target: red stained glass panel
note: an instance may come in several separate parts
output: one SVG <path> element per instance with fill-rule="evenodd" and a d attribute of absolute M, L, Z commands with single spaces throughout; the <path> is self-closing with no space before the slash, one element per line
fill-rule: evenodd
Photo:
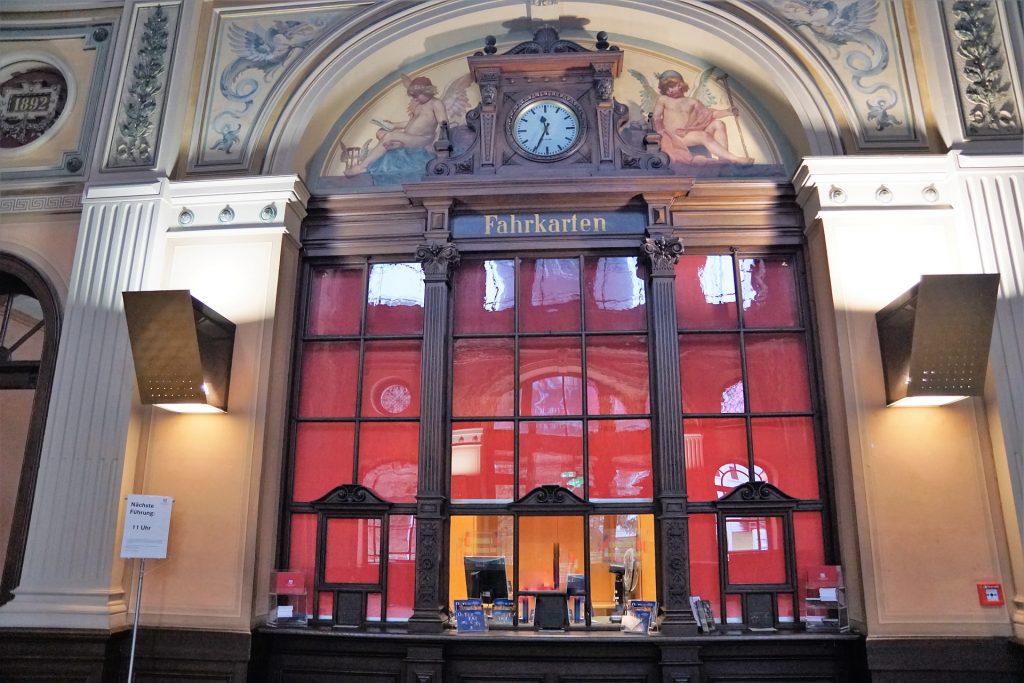
<path fill-rule="evenodd" d="M 736 296 L 732 257 L 728 255 L 683 255 L 676 266 L 675 288 L 676 292 L 677 320 L 681 329 L 729 329 L 737 327 Z"/>
<path fill-rule="evenodd" d="M 366 330 L 368 335 L 401 334 L 420 334 L 423 329 L 423 316 L 424 288 L 422 268 L 419 263 L 383 263 L 371 265 L 370 269 L 367 296 Z"/>
<path fill-rule="evenodd" d="M 649 420 L 634 419 L 630 420 L 591 420 L 588 424 L 589 500 L 653 500 L 651 445 L 651 424 Z"/>
<path fill-rule="evenodd" d="M 514 414 L 514 343 L 512 339 L 487 339 L 456 339 L 454 351 L 453 416 L 504 416 Z"/>
<path fill-rule="evenodd" d="M 363 393 L 360 410 L 363 416 L 376 417 L 416 417 L 419 413 L 421 346 L 420 340 L 367 342 L 364 354 Z"/>
<path fill-rule="evenodd" d="M 356 387 L 358 378 L 359 342 L 306 343 L 303 348 L 301 375 L 302 375 L 298 410 L 300 417 L 349 417 L 355 414 Z"/>
<path fill-rule="evenodd" d="M 379 559 L 375 561 L 371 554 L 380 548 L 380 527 L 379 520 L 361 519 L 327 519 L 326 552 L 324 570 L 324 578 L 326 582 L 336 584 L 375 584 L 380 582 L 380 568 Z"/>
<path fill-rule="evenodd" d="M 538 486 L 550 484 L 562 486 L 583 497 L 583 426 L 581 421 L 552 421 L 548 422 L 521 422 L 519 433 L 519 498 Z"/>
<path fill-rule="evenodd" d="M 355 428 L 353 423 L 314 422 L 297 425 L 294 473 L 293 502 L 308 502 L 319 498 L 337 486 L 351 481 L 353 472 L 353 447 Z"/>
<path fill-rule="evenodd" d="M 720 617 L 721 613 L 718 544 L 716 524 L 716 516 L 711 514 L 692 514 L 688 517 L 690 564 L 690 575 L 691 593 L 711 602 L 714 613 Z"/>
<path fill-rule="evenodd" d="M 802 334 L 747 334 L 746 341 L 748 377 L 751 408 L 753 412 L 801 412 L 810 410 L 809 379 L 804 338 Z"/>
<path fill-rule="evenodd" d="M 791 496 L 804 499 L 818 499 L 819 490 L 813 426 L 810 418 L 795 417 L 791 418 L 753 418 L 752 423 L 752 434 L 755 465 L 762 467 L 769 482 Z"/>
<path fill-rule="evenodd" d="M 797 567 L 797 576 L 800 583 L 806 580 L 808 567 L 818 567 L 825 564 L 823 544 L 823 534 L 821 513 L 808 511 L 809 512 L 794 512 L 795 551 Z"/>
<path fill-rule="evenodd" d="M 414 605 L 416 528 L 414 516 L 409 515 L 394 515 L 389 518 L 389 555 L 387 585 L 387 621 L 407 621 L 412 614 Z"/>
<path fill-rule="evenodd" d="M 520 265 L 519 316 L 520 332 L 546 332 L 580 330 L 580 282 L 579 261 L 575 259 L 538 259 L 534 260 L 523 260 Z"/>
<path fill-rule="evenodd" d="M 311 335 L 341 335 L 358 334 L 360 330 L 363 270 L 350 268 L 313 268 L 311 279 L 307 332 Z"/>
<path fill-rule="evenodd" d="M 646 336 L 635 335 L 588 337 L 587 346 L 588 414 L 596 415 L 646 414 L 650 412 L 648 350 Z"/>
<path fill-rule="evenodd" d="M 524 338 L 520 342 L 520 414 L 526 416 L 578 415 L 582 413 L 582 357 L 579 339 L 567 337 Z"/>
<path fill-rule="evenodd" d="M 767 516 L 763 517 L 726 517 L 727 564 L 727 571 L 730 584 L 782 584 L 786 582 L 784 527 L 782 517 Z"/>
<path fill-rule="evenodd" d="M 645 275 L 637 257 L 620 256 L 586 259 L 585 264 L 584 285 L 586 326 L 588 330 L 645 330 L 647 325 Z"/>
<path fill-rule="evenodd" d="M 679 337 L 680 357 L 680 368 L 684 413 L 742 413 L 745 409 L 741 360 L 738 334 L 686 334 Z"/>
<path fill-rule="evenodd" d="M 418 445 L 419 425 L 415 422 L 375 422 L 362 424 L 360 430 L 359 453 L 359 483 L 371 489 L 380 497 L 391 502 L 415 502 L 418 476 Z"/>
<path fill-rule="evenodd" d="M 740 261 L 741 277 L 749 280 L 752 297 L 744 310 L 744 323 L 746 327 L 784 327 L 799 326 L 800 320 L 796 291 L 795 270 L 792 257 L 766 257 L 764 258 L 745 258 Z"/>
<path fill-rule="evenodd" d="M 317 516 L 313 514 L 292 514 L 291 519 L 289 546 L 289 556 L 288 571 L 300 571 L 304 573 L 306 592 L 308 596 L 312 596 L 315 584 L 316 543 L 317 535 Z"/>
<path fill-rule="evenodd" d="M 683 419 L 684 445 L 687 491 L 690 501 L 713 501 L 728 493 L 736 486 L 749 481 L 750 475 L 748 465 L 745 421 L 740 418 Z"/>
<path fill-rule="evenodd" d="M 453 502 L 484 501 L 511 501 L 514 497 L 514 427 L 512 422 L 454 422 L 452 434 L 451 475 L 451 495 Z"/>
<path fill-rule="evenodd" d="M 486 261 L 464 261 L 455 272 L 453 285 L 455 313 L 455 330 L 456 334 L 471 333 L 498 333 L 514 331 L 515 275 L 514 260 L 490 260 Z"/>

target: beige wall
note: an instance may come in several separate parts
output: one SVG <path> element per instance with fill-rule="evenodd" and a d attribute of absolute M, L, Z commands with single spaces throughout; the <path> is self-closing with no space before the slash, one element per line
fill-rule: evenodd
<path fill-rule="evenodd" d="M 916 635 L 1010 635 L 1008 607 L 980 607 L 975 583 L 998 580 L 1012 596 L 1013 586 L 990 445 L 987 438 L 987 416 L 982 399 L 970 399 L 942 408 L 887 408 L 874 314 L 917 282 L 922 274 L 965 272 L 957 246 L 954 213 L 940 185 L 940 201 L 933 206 L 922 206 L 920 188 L 941 177 L 927 175 L 924 165 L 886 172 L 865 163 L 859 173 L 847 166 L 846 174 L 817 178 L 818 197 L 807 202 L 810 243 L 822 339 L 844 558 L 860 565 L 863 595 L 854 615 L 871 636 Z M 893 191 L 895 206 L 879 206 L 874 193 L 881 183 Z M 842 205 L 828 199 L 828 193 L 837 186 L 845 190 Z"/>

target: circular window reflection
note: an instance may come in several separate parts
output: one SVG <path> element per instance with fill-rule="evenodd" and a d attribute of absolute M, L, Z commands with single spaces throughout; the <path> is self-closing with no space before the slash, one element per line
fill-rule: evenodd
<path fill-rule="evenodd" d="M 55 67 L 39 62 L 20 62 L 4 68 L 0 73 L 0 149 L 12 149 L 24 146 L 39 138 L 53 127 L 63 112 L 67 102 L 68 88 L 65 78 Z"/>

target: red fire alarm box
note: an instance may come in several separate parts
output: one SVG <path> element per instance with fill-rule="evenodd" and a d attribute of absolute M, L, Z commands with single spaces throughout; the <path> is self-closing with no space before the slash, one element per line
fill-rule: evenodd
<path fill-rule="evenodd" d="M 1001 583 L 978 583 L 977 588 L 979 597 L 979 601 L 982 606 L 999 606 L 1004 604 L 1004 599 L 1002 587 Z"/>

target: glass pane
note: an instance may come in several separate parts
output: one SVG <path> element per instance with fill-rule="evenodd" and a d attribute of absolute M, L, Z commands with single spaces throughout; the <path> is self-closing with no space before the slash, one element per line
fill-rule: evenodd
<path fill-rule="evenodd" d="M 381 536 L 380 519 L 327 519 L 326 552 L 324 570 L 325 581 L 329 583 L 350 584 L 377 584 L 380 579 L 380 558 Z"/>
<path fill-rule="evenodd" d="M 584 570 L 583 531 L 583 518 L 579 516 L 521 516 L 519 520 L 519 546 L 518 550 L 519 566 L 519 590 L 565 590 L 569 574 L 582 574 Z"/>
<path fill-rule="evenodd" d="M 736 298 L 732 257 L 728 255 L 683 255 L 676 266 L 675 288 L 678 323 L 681 329 L 720 329 L 737 327 Z"/>
<path fill-rule="evenodd" d="M 728 623 L 740 623 L 743 621 L 742 606 L 742 599 L 740 595 L 732 594 L 726 596 L 726 619 Z"/>
<path fill-rule="evenodd" d="M 364 356 L 363 393 L 361 404 L 361 415 L 372 417 L 416 417 L 419 413 L 420 380 L 421 364 L 421 342 L 417 340 L 403 341 L 380 341 L 367 343 Z"/>
<path fill-rule="evenodd" d="M 333 592 L 324 591 L 319 593 L 319 603 L 318 612 L 319 618 L 326 620 L 333 620 L 333 600 L 334 596 Z"/>
<path fill-rule="evenodd" d="M 768 481 L 789 495 L 797 498 L 814 499 L 819 498 L 819 489 L 813 427 L 811 418 L 756 418 L 752 420 L 753 451 L 755 465 L 763 468 Z"/>
<path fill-rule="evenodd" d="M 796 292 L 794 270 L 792 257 L 769 257 L 767 258 L 744 258 L 740 260 L 741 278 L 750 281 L 753 294 L 752 300 L 748 302 L 744 298 L 744 324 L 748 327 L 781 327 L 798 326 L 800 322 Z"/>
<path fill-rule="evenodd" d="M 480 332 L 498 333 L 514 331 L 514 305 L 515 299 L 514 260 L 490 260 L 486 261 L 463 261 L 454 274 L 455 330 L 457 334 Z"/>
<path fill-rule="evenodd" d="M 390 263 L 386 264 L 373 264 L 370 269 L 367 297 L 367 335 L 393 334 L 417 334 L 422 332 L 423 326 L 424 287 L 421 264 L 417 263 Z"/>
<path fill-rule="evenodd" d="M 414 515 L 395 515 L 390 517 L 388 542 L 389 552 L 387 590 L 387 621 L 407 621 L 412 613 L 414 605 L 416 528 Z"/>
<path fill-rule="evenodd" d="M 356 389 L 358 377 L 359 342 L 333 342 L 329 343 L 306 343 L 303 348 L 299 408 L 299 417 L 349 417 L 355 414 Z"/>
<path fill-rule="evenodd" d="M 755 517 L 726 517 L 727 567 L 728 577 L 730 584 L 784 584 L 787 579 L 786 573 L 783 519 L 777 516 Z"/>
<path fill-rule="evenodd" d="M 703 419 L 684 419 L 683 423 L 687 494 L 691 501 L 713 501 L 725 495 L 738 485 L 751 479 L 748 465 L 745 421 L 738 418 L 728 418 L 722 419 L 707 418 Z M 764 473 L 756 472 L 758 480 Z"/>
<path fill-rule="evenodd" d="M 313 514 L 295 514 L 291 516 L 288 571 L 302 571 L 305 576 L 306 595 L 312 596 L 314 591 L 316 574 L 315 573 L 317 528 L 317 516 Z"/>
<path fill-rule="evenodd" d="M 740 352 L 738 334 L 699 335 L 687 334 L 679 337 L 683 413 L 741 413 L 745 410 Z"/>
<path fill-rule="evenodd" d="M 624 514 L 620 515 L 591 515 L 589 519 L 590 569 L 591 599 L 594 623 L 610 623 L 610 615 L 621 612 L 621 608 L 631 599 L 657 601 L 656 583 L 655 531 L 653 515 Z"/>
<path fill-rule="evenodd" d="M 780 622 L 794 622 L 793 603 L 793 598 L 792 594 L 780 593 L 777 596 L 777 614 Z"/>
<path fill-rule="evenodd" d="M 418 447 L 419 425 L 414 422 L 363 423 L 360 429 L 359 456 L 359 483 L 371 489 L 380 497 L 391 502 L 415 502 L 418 477 Z"/>
<path fill-rule="evenodd" d="M 520 332 L 537 332 L 570 331 L 580 329 L 580 312 L 579 308 L 580 288 L 579 262 L 575 259 L 539 259 L 522 261 L 520 266 L 519 317 Z"/>
<path fill-rule="evenodd" d="M 521 415 L 528 416 L 578 415 L 582 413 L 582 357 L 579 338 L 573 337 L 523 338 L 520 343 L 520 377 Z"/>
<path fill-rule="evenodd" d="M 714 614 L 721 616 L 718 540 L 717 533 L 716 514 L 691 514 L 688 518 L 689 537 L 691 593 L 711 602 Z"/>
<path fill-rule="evenodd" d="M 746 336 L 747 350 L 747 362 L 751 408 L 755 412 L 794 412 L 810 410 L 809 382 L 804 338 L 802 334 L 785 334 L 757 335 L 751 334 Z"/>
<path fill-rule="evenodd" d="M 649 420 L 634 419 L 630 420 L 591 420 L 588 425 L 589 501 L 640 500 L 653 500 L 651 444 L 651 424 Z"/>
<path fill-rule="evenodd" d="M 474 516 L 454 515 L 450 518 L 449 585 L 449 600 L 479 597 L 481 590 L 489 592 L 492 598 L 500 594 L 500 585 L 503 573 L 508 600 L 512 598 L 511 583 L 514 575 L 513 554 L 514 524 L 512 516 Z"/>
<path fill-rule="evenodd" d="M 797 567 L 797 576 L 799 581 L 803 581 L 807 578 L 808 569 L 812 567 L 819 567 L 825 564 L 823 542 L 822 518 L 821 512 L 794 512 L 795 551 Z"/>
<path fill-rule="evenodd" d="M 454 345 L 453 416 L 505 416 L 514 414 L 514 343 L 512 339 L 458 339 Z"/>
<path fill-rule="evenodd" d="M 453 502 L 492 501 L 511 501 L 514 497 L 514 424 L 510 422 L 454 422 L 452 434 L 451 474 L 451 497 Z"/>
<path fill-rule="evenodd" d="M 588 414 L 595 415 L 646 414 L 650 412 L 648 352 L 646 336 L 636 335 L 589 337 L 587 344 Z"/>
<path fill-rule="evenodd" d="M 353 457 L 354 425 L 350 423 L 301 423 L 297 426 L 293 494 L 292 500 L 296 502 L 308 502 L 319 498 L 341 484 L 351 483 L 353 472 Z"/>
<path fill-rule="evenodd" d="M 366 608 L 366 620 L 372 622 L 379 622 L 381 619 L 381 593 L 367 593 L 366 597 L 367 601 Z"/>
<path fill-rule="evenodd" d="M 351 268 L 316 268 L 312 270 L 307 329 L 309 335 L 333 335 L 358 334 L 360 328 L 363 270 Z"/>
<path fill-rule="evenodd" d="M 592 258 L 585 260 L 585 286 L 586 326 L 588 330 L 645 330 L 647 323 L 645 283 L 645 275 L 637 257 L 616 257 Z"/>
<path fill-rule="evenodd" d="M 519 428 L 519 498 L 538 486 L 552 484 L 562 486 L 583 497 L 583 452 L 582 421 L 555 421 L 551 422 L 521 422 Z"/>

